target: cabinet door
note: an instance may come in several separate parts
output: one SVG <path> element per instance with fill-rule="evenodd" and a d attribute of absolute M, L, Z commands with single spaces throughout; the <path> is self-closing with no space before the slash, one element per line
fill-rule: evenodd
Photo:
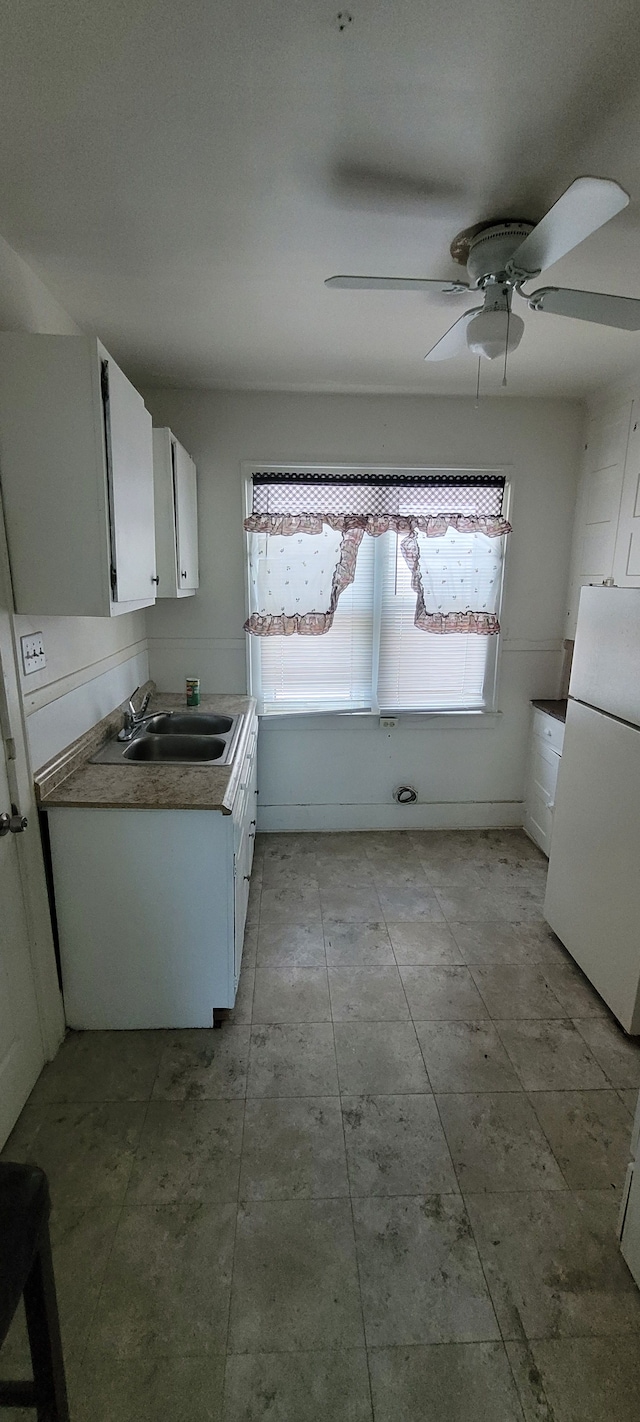
<path fill-rule="evenodd" d="M 584 585 L 604 583 L 613 576 L 617 534 L 632 402 L 628 400 L 595 416 L 588 424 L 583 457 L 574 530 L 567 629 L 567 635 L 574 638 L 580 592 Z"/>
<path fill-rule="evenodd" d="M 640 586 L 640 401 L 634 401 L 622 492 L 613 574 L 617 586 Z"/>
<path fill-rule="evenodd" d="M 534 735 L 532 739 L 526 792 L 525 813 L 525 828 L 544 853 L 549 854 L 557 778 L 560 761 L 560 755 L 550 747 L 538 736 Z"/>
<path fill-rule="evenodd" d="M 193 590 L 198 588 L 198 541 L 196 468 L 192 459 L 177 441 L 175 441 L 174 491 L 175 503 L 178 587 L 182 590 Z"/>
<path fill-rule="evenodd" d="M 235 859 L 234 912 L 234 989 L 237 989 L 241 966 L 250 884 L 250 877 L 252 848 L 246 829 L 242 836 Z"/>
<path fill-rule="evenodd" d="M 104 410 L 111 544 L 111 577 L 113 602 L 145 601 L 150 604 L 154 599 L 155 559 L 152 422 L 141 397 L 114 362 L 103 353 L 101 368 L 101 385 Z"/>

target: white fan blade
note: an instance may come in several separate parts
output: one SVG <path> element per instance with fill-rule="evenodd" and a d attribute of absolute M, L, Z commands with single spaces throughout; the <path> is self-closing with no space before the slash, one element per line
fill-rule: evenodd
<path fill-rule="evenodd" d="M 430 361 L 438 361 L 452 358 L 467 351 L 466 336 L 467 324 L 472 317 L 484 308 L 478 307 L 467 311 L 454 323 L 440 340 L 431 349 L 423 359 Z"/>
<path fill-rule="evenodd" d="M 550 288 L 540 289 L 527 298 L 532 309 L 539 310 L 621 329 L 632 330 L 640 330 L 640 299 L 579 290 Z"/>
<path fill-rule="evenodd" d="M 627 206 L 629 195 L 615 181 L 588 177 L 580 177 L 574 181 L 521 244 L 509 261 L 508 270 L 520 276 L 535 275 L 551 266 Z"/>
<path fill-rule="evenodd" d="M 439 279 L 419 279 L 396 277 L 382 277 L 337 275 L 325 280 L 325 285 L 332 288 L 350 289 L 413 290 L 436 288 L 445 293 L 454 294 L 469 290 L 469 283 Z"/>

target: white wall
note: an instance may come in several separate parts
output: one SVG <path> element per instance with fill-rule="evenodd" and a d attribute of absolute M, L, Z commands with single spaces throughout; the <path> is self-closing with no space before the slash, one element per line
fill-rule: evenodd
<path fill-rule="evenodd" d="M 147 675 L 145 614 L 138 612 L 111 619 L 16 616 L 14 620 L 16 638 L 35 630 L 43 633 L 47 665 L 45 669 L 21 678 L 32 765 L 34 769 L 118 704 Z M 0 236 L 0 329 L 48 334 L 77 334 L 79 329 L 43 283 L 12 248 Z"/>
<path fill-rule="evenodd" d="M 265 829 L 521 823 L 524 771 L 531 697 L 558 694 L 565 604 L 579 445 L 584 413 L 580 404 L 566 401 L 486 399 L 476 411 L 472 399 L 211 392 L 156 389 L 143 392 L 156 424 L 169 424 L 196 460 L 199 477 L 201 591 L 194 599 L 160 604 L 146 613 L 151 674 L 163 690 L 182 690 L 185 676 L 200 676 L 203 691 L 245 690 L 245 597 L 240 462 L 245 461 L 384 463 L 395 465 L 511 465 L 513 533 L 510 540 L 502 621 L 503 633 L 498 704 L 501 715 L 474 726 L 403 721 L 389 734 L 374 719 L 328 717 L 262 723 L 260 735 L 260 826 Z M 420 804 L 401 808 L 392 801 L 393 787 L 407 779 L 419 787 Z"/>

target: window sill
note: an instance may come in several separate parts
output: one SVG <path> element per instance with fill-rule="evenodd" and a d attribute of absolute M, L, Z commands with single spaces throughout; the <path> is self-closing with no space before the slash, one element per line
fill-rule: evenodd
<path fill-rule="evenodd" d="M 317 731 L 319 726 L 359 733 L 365 725 L 369 728 L 378 727 L 382 733 L 392 734 L 397 728 L 419 730 L 435 729 L 453 731 L 490 729 L 499 727 L 504 716 L 501 711 L 488 710 L 475 712 L 463 711 L 441 712 L 407 712 L 389 713 L 382 718 L 378 712 L 300 712 L 260 714 L 260 731 L 281 731 L 285 726 L 291 729 Z M 393 719 L 397 724 L 393 727 L 386 727 L 381 724 L 383 719 Z"/>

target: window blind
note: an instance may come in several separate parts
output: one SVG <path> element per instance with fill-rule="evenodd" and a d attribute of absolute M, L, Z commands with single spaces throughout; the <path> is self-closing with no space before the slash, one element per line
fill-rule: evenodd
<path fill-rule="evenodd" d="M 371 709 L 373 623 L 373 594 L 375 539 L 364 538 L 359 549 L 354 582 L 341 594 L 331 629 L 322 636 L 277 636 L 259 639 L 260 675 L 259 704 L 263 713 Z"/>
<path fill-rule="evenodd" d="M 382 564 L 381 571 L 378 701 L 381 711 L 416 710 L 481 710 L 484 704 L 488 657 L 493 653 L 489 637 L 466 633 L 447 635 L 428 634 L 414 626 L 416 595 L 411 586 L 411 575 L 400 548 L 401 539 L 392 533 L 376 541 L 381 544 Z M 456 562 L 464 561 L 463 577 L 465 586 L 476 576 L 477 558 L 472 559 L 469 539 L 455 533 Z M 445 540 L 431 540 L 433 556 L 437 557 Z"/>

